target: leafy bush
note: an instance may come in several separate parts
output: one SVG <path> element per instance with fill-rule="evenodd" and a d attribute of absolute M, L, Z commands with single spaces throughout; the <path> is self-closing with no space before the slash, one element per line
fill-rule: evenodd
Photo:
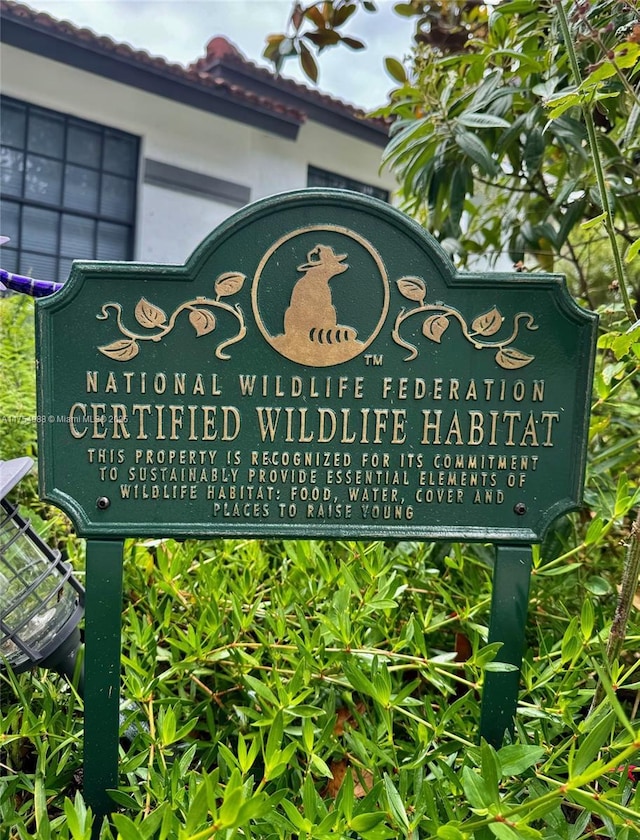
<path fill-rule="evenodd" d="M 26 455 L 35 456 L 35 444 L 34 425 L 36 414 L 36 401 L 33 316 L 34 306 L 33 299 L 20 295 L 0 299 L 0 392 L 2 396 L 2 414 L 0 418 L 0 459 L 5 460 Z"/>
<path fill-rule="evenodd" d="M 516 739 L 498 751 L 477 741 L 480 685 L 497 649 L 485 645 L 492 549 L 418 544 L 222 541 L 179 544 L 166 540 L 128 544 L 125 569 L 124 656 L 121 786 L 115 797 L 114 829 L 104 828 L 100 837 L 161 838 L 251 837 L 258 838 L 449 838 L 638 837 L 640 802 L 632 767 L 640 745 L 640 734 L 629 721 L 639 687 L 636 657 L 627 653 L 606 677 L 602 657 L 611 580 L 605 561 L 586 566 L 584 550 L 547 561 L 538 554 Z M 46 674 L 7 679 L 4 686 L 2 824 L 10 838 L 87 838 L 91 819 L 77 790 L 80 773 L 81 702 L 60 678 Z M 605 678 L 606 696 L 597 711 L 587 718 L 597 672 Z M 637 645 L 640 629 L 636 623 L 628 640 L 630 652 Z M 584 589 L 599 593 L 584 601 Z"/>

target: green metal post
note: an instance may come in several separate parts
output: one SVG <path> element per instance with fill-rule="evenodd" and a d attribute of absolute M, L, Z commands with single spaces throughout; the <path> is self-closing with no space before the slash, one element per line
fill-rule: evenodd
<path fill-rule="evenodd" d="M 532 562 L 532 551 L 530 546 L 498 546 L 493 577 L 493 589 L 489 636 L 489 643 L 503 642 L 496 661 L 515 667 L 511 670 L 486 672 L 483 694 L 480 735 L 496 749 L 501 746 L 506 731 L 513 732 L 520 678 L 520 668 L 522 660 Z"/>
<path fill-rule="evenodd" d="M 118 774 L 119 712 L 121 648 L 121 625 L 123 540 L 87 540 L 85 615 L 85 669 L 84 784 L 84 797 L 95 815 L 93 838 L 97 837 L 104 817 L 112 811 L 113 803 L 106 790 L 117 788 Z"/>

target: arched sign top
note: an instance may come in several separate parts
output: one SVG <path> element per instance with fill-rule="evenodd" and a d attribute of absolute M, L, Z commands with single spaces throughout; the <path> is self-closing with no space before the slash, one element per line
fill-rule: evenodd
<path fill-rule="evenodd" d="M 337 190 L 304 190 L 265 199 L 238 212 L 209 235 L 183 266 L 76 262 L 67 286 L 37 304 L 42 492 L 65 510 L 84 536 L 317 536 L 490 540 L 513 543 L 539 541 L 554 517 L 580 504 L 597 317 L 575 305 L 559 275 L 457 273 L 441 247 L 413 221 L 379 200 Z"/>

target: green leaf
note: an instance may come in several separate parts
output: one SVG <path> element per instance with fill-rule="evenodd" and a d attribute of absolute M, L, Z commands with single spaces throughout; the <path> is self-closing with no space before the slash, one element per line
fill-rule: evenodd
<path fill-rule="evenodd" d="M 500 840 L 523 840 L 522 835 L 509 826 L 502 822 L 490 823 L 489 828 L 492 834 Z"/>
<path fill-rule="evenodd" d="M 133 796 L 123 791 L 115 789 L 108 790 L 109 797 L 118 805 L 124 808 L 134 811 L 134 812 L 140 810 L 140 805 Z"/>
<path fill-rule="evenodd" d="M 366 47 L 365 43 L 357 39 L 350 37 L 346 36 L 342 36 L 340 41 L 351 49 L 356 50 L 360 50 Z"/>
<path fill-rule="evenodd" d="M 579 632 L 579 620 L 577 616 L 573 616 L 563 636 L 561 647 L 561 652 L 562 662 L 566 663 L 573 659 L 579 652 L 582 648 L 582 641 Z"/>
<path fill-rule="evenodd" d="M 626 149 L 631 142 L 635 139 L 639 124 L 640 124 L 640 102 L 636 101 L 631 109 L 624 131 L 621 143 L 621 148 Z"/>
<path fill-rule="evenodd" d="M 562 215 L 560 225 L 555 237 L 556 248 L 560 248 L 567 240 L 571 232 L 575 226 L 582 217 L 588 204 L 586 198 L 582 198 L 569 204 L 564 214 Z"/>
<path fill-rule="evenodd" d="M 465 840 L 465 835 L 457 827 L 449 824 L 438 827 L 436 834 L 436 837 L 440 840 Z"/>
<path fill-rule="evenodd" d="M 455 167 L 451 181 L 449 197 L 449 203 L 451 219 L 454 224 L 458 227 L 464 208 L 464 204 L 466 196 L 469 171 L 465 166 L 460 165 Z"/>
<path fill-rule="evenodd" d="M 537 574 L 540 576 L 550 577 L 561 576 L 568 574 L 580 568 L 583 564 L 579 562 L 569 563 L 563 566 L 558 566 L 547 571 L 543 569 Z"/>
<path fill-rule="evenodd" d="M 519 670 L 518 666 L 505 662 L 497 661 L 493 661 L 487 663 L 484 667 L 485 672 L 498 673 L 505 673 L 517 671 Z"/>
<path fill-rule="evenodd" d="M 244 677 L 245 682 L 254 690 L 257 695 L 268 702 L 269 704 L 278 708 L 280 704 L 277 698 L 268 686 L 258 679 L 248 674 L 247 673 Z"/>
<path fill-rule="evenodd" d="M 486 174 L 493 176 L 497 175 L 498 169 L 485 144 L 474 134 L 464 131 L 460 131 L 455 133 L 455 141 L 463 153 L 472 159 L 481 169 Z"/>
<path fill-rule="evenodd" d="M 545 753 L 545 749 L 539 746 L 514 744 L 502 747 L 498 752 L 498 759 L 500 763 L 501 772 L 503 777 L 519 775 L 529 768 L 533 766 L 542 758 Z"/>
<path fill-rule="evenodd" d="M 318 66 L 309 48 L 302 42 L 300 42 L 300 61 L 302 69 L 306 76 L 313 82 L 317 82 L 318 76 Z"/>
<path fill-rule="evenodd" d="M 164 747 L 174 743 L 176 732 L 176 717 L 174 709 L 171 707 L 167 707 L 162 713 L 158 722 L 160 740 Z"/>
<path fill-rule="evenodd" d="M 385 772 L 384 777 L 384 787 L 390 811 L 396 823 L 403 826 L 408 831 L 410 827 L 409 821 L 405 807 L 399 794 L 390 777 Z"/>
<path fill-rule="evenodd" d="M 474 808 L 481 811 L 486 811 L 494 802 L 494 798 L 481 776 L 470 768 L 465 766 L 462 771 L 462 781 L 464 793 L 470 805 Z"/>
<path fill-rule="evenodd" d="M 239 819 L 241 808 L 244 803 L 245 795 L 243 787 L 233 787 L 230 791 L 230 786 L 226 788 L 223 802 L 219 810 L 218 819 L 223 826 L 227 828 L 233 828 L 239 825 Z"/>
<path fill-rule="evenodd" d="M 140 830 L 130 818 L 122 814 L 113 814 L 112 817 L 114 825 L 118 832 L 119 836 L 123 840 L 145 840 L 145 839 Z"/>
<path fill-rule="evenodd" d="M 594 608 L 592 602 L 588 597 L 584 599 L 581 611 L 581 631 L 585 641 L 589 641 L 594 628 L 595 618 Z"/>
<path fill-rule="evenodd" d="M 269 798 L 263 793 L 259 793 L 254 795 L 251 799 L 244 801 L 239 810 L 237 820 L 237 826 L 245 826 L 249 821 L 258 817 L 264 816 L 272 811 L 272 807 L 269 802 Z"/>
<path fill-rule="evenodd" d="M 185 828 L 187 834 L 193 834 L 199 827 L 203 825 L 209 812 L 207 782 L 206 777 L 203 777 L 190 804 L 186 817 Z"/>
<path fill-rule="evenodd" d="M 573 762 L 570 762 L 570 768 L 572 775 L 581 775 L 594 760 L 611 735 L 615 721 L 615 712 L 609 711 L 603 718 L 596 723 L 586 737 L 582 740 L 580 745 L 573 757 Z"/>
<path fill-rule="evenodd" d="M 533 175 L 540 169 L 544 156 L 546 145 L 542 131 L 538 128 L 534 128 L 528 133 L 523 152 L 523 159 L 529 175 Z"/>
<path fill-rule="evenodd" d="M 393 79 L 401 84 L 406 84 L 408 80 L 405 69 L 402 63 L 393 57 L 387 57 L 384 62 L 386 70 Z"/>
<path fill-rule="evenodd" d="M 637 734 L 622 707 L 611 684 L 609 677 L 597 661 L 593 661 L 593 666 L 597 673 L 601 684 L 607 696 L 607 699 L 611 707 L 634 742 L 637 738 Z"/>
<path fill-rule="evenodd" d="M 630 244 L 625 256 L 625 262 L 630 263 L 637 257 L 640 252 L 640 237 Z"/>
<path fill-rule="evenodd" d="M 609 594 L 611 591 L 611 584 L 601 576 L 597 575 L 593 575 L 585 581 L 585 588 L 594 595 L 599 596 L 603 596 Z"/>
<path fill-rule="evenodd" d="M 378 812 L 370 812 L 356 815 L 349 823 L 349 827 L 353 830 L 361 833 L 369 831 L 379 825 L 385 818 L 385 814 Z"/>
<path fill-rule="evenodd" d="M 481 768 L 483 780 L 486 786 L 488 795 L 491 797 L 493 804 L 498 804 L 500 800 L 499 791 L 499 783 L 500 769 L 495 749 L 483 739 L 481 746 Z"/>
<path fill-rule="evenodd" d="M 145 840 L 151 840 L 157 836 L 156 834 L 164 819 L 168 812 L 172 811 L 168 802 L 165 802 L 149 814 L 145 816 L 143 821 L 140 826 L 140 830 Z"/>
<path fill-rule="evenodd" d="M 610 818 L 615 812 L 612 808 L 607 805 L 606 800 L 602 800 L 594 795 L 590 795 L 586 792 L 582 790 L 574 790 L 567 793 L 567 798 L 583 808 L 590 814 L 593 813 L 605 818 Z"/>
<path fill-rule="evenodd" d="M 271 764 L 274 758 L 279 751 L 282 743 L 283 733 L 284 729 L 283 724 L 283 717 L 282 712 L 278 712 L 275 717 L 272 724 L 269 729 L 268 737 L 264 753 L 266 763 Z"/>
<path fill-rule="evenodd" d="M 581 224 L 581 228 L 585 230 L 590 230 L 598 226 L 606 221 L 607 216 L 606 212 L 602 212 L 602 213 L 586 221 Z"/>
<path fill-rule="evenodd" d="M 79 818 L 78 808 L 74 806 L 70 799 L 65 798 L 64 803 L 64 811 L 70 831 L 74 840 L 83 840 L 84 836 L 84 821 Z M 76 805 L 77 807 L 79 793 L 76 796 Z"/>
<path fill-rule="evenodd" d="M 511 0 L 511 2 L 500 3 L 500 13 L 503 15 L 525 15 L 538 10 L 538 3 L 531 0 Z"/>
<path fill-rule="evenodd" d="M 504 643 L 500 641 L 496 641 L 486 645 L 479 649 L 473 657 L 473 664 L 481 668 L 485 666 L 496 658 Z"/>
<path fill-rule="evenodd" d="M 333 25 L 337 27 L 343 24 L 355 13 L 357 8 L 355 3 L 350 3 L 334 9 L 333 20 Z"/>
<path fill-rule="evenodd" d="M 313 826 L 309 820 L 304 819 L 294 804 L 285 798 L 281 804 L 286 813 L 288 818 L 296 829 L 306 834 L 311 831 Z"/>
<path fill-rule="evenodd" d="M 314 769 L 321 775 L 327 778 L 333 778 L 333 774 L 328 766 L 325 761 L 315 754 L 311 754 L 311 764 Z"/>
<path fill-rule="evenodd" d="M 555 121 L 560 117 L 568 110 L 573 107 L 579 107 L 582 100 L 577 92 L 573 91 L 568 93 L 564 92 L 558 93 L 548 99 L 545 106 L 552 108 L 549 114 L 550 120 Z"/>
<path fill-rule="evenodd" d="M 39 835 L 42 835 L 43 840 L 47 840 L 50 835 L 50 826 L 47 811 L 47 807 L 46 792 L 44 778 L 41 772 L 37 772 L 35 777 L 34 794 L 34 808 L 37 828 Z"/>
<path fill-rule="evenodd" d="M 393 8 L 394 12 L 400 16 L 411 17 L 416 15 L 417 11 L 415 7 L 410 3 L 396 3 Z"/>
<path fill-rule="evenodd" d="M 509 128 L 510 124 L 507 120 L 495 115 L 487 113 L 469 112 L 464 112 L 457 117 L 457 122 L 467 127 L 476 128 Z"/>
<path fill-rule="evenodd" d="M 362 694 L 373 697 L 375 696 L 375 690 L 373 685 L 369 679 L 365 676 L 355 662 L 346 662 L 343 668 L 346 677 L 355 690 Z"/>

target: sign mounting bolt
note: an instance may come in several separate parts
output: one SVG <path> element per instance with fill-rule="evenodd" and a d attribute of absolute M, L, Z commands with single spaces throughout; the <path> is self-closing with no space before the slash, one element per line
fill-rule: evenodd
<path fill-rule="evenodd" d="M 109 498 L 105 496 L 101 496 L 96 500 L 96 505 L 99 510 L 105 510 L 110 507 L 111 502 Z"/>
<path fill-rule="evenodd" d="M 521 502 L 514 504 L 514 511 L 517 515 L 521 516 L 527 513 L 527 508 L 525 504 Z"/>

